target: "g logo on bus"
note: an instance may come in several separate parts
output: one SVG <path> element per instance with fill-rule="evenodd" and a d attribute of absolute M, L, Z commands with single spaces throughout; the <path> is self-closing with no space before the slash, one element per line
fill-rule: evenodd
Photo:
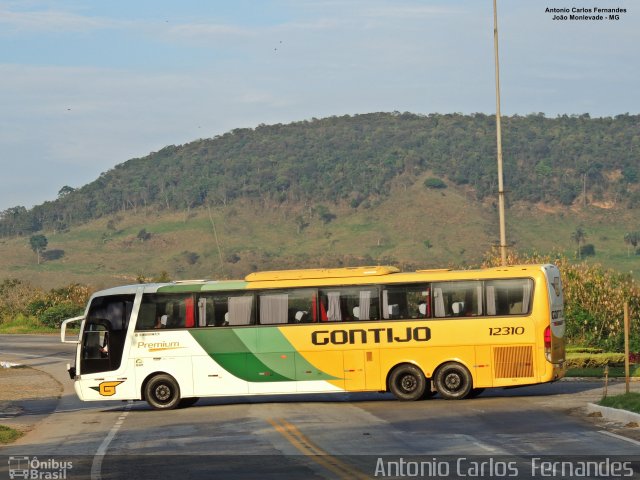
<path fill-rule="evenodd" d="M 98 393 L 102 396 L 111 396 L 115 395 L 116 391 L 116 387 L 124 381 L 106 381 L 101 383 L 96 387 L 89 387 L 99 392 Z"/>

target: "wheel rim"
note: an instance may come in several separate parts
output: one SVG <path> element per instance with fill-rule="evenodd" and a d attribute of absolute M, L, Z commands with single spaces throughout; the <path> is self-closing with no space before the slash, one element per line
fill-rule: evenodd
<path fill-rule="evenodd" d="M 171 396 L 171 388 L 168 386 L 163 384 L 158 386 L 157 386 L 155 390 L 155 396 L 158 401 L 164 402 L 168 400 Z"/>
<path fill-rule="evenodd" d="M 418 382 L 415 376 L 411 375 L 404 375 L 400 380 L 400 387 L 405 393 L 409 393 L 413 392 L 417 388 Z"/>
<path fill-rule="evenodd" d="M 463 384 L 462 378 L 455 372 L 451 372 L 445 376 L 444 382 L 445 386 L 449 391 L 454 392 L 460 390 Z"/>

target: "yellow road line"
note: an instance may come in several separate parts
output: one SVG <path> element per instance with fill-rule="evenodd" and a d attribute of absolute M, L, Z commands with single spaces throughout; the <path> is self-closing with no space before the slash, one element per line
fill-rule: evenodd
<path fill-rule="evenodd" d="M 331 455 L 314 443 L 299 430 L 296 426 L 281 418 L 277 419 L 266 419 L 272 426 L 295 447 L 302 453 L 320 465 L 343 479 L 351 479 L 355 478 L 362 479 L 368 479 L 369 477 L 353 467 Z"/>

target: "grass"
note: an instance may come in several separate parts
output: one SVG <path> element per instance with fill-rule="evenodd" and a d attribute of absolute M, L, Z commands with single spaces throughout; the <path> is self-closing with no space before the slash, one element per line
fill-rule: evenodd
<path fill-rule="evenodd" d="M 0 322 L 0 334 L 59 334 L 60 330 L 43 326 L 38 320 L 33 317 L 27 317 L 19 315 L 18 317 Z"/>
<path fill-rule="evenodd" d="M 574 368 L 568 369 L 565 375 L 567 377 L 577 377 L 600 378 L 604 378 L 604 367 L 591 367 L 589 368 Z M 609 366 L 609 378 L 624 378 L 625 374 L 625 370 L 623 366 Z M 630 377 L 640 377 L 640 365 L 630 365 Z"/>
<path fill-rule="evenodd" d="M 640 393 L 629 392 L 624 394 L 613 396 L 608 396 L 602 399 L 599 403 L 599 405 L 614 408 L 622 409 L 637 413 L 640 413 Z"/>
<path fill-rule="evenodd" d="M 23 433 L 19 431 L 4 425 L 0 425 L 0 444 L 5 444 L 12 443 L 23 435 Z"/>

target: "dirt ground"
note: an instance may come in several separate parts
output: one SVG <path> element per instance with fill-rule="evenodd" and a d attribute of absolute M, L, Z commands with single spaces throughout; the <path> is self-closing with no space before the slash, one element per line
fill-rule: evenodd
<path fill-rule="evenodd" d="M 43 399 L 59 398 L 63 390 L 62 385 L 46 373 L 26 366 L 20 366 L 11 368 L 0 368 L 0 423 L 8 425 L 24 432 L 30 430 L 31 425 L 22 422 L 20 416 L 25 413 L 25 406 L 34 401 L 39 401 Z"/>
<path fill-rule="evenodd" d="M 10 368 L 0 368 L 0 404 L 4 402 L 55 397 L 59 397 L 62 391 L 62 386 L 48 374 L 32 368 L 22 366 Z"/>

